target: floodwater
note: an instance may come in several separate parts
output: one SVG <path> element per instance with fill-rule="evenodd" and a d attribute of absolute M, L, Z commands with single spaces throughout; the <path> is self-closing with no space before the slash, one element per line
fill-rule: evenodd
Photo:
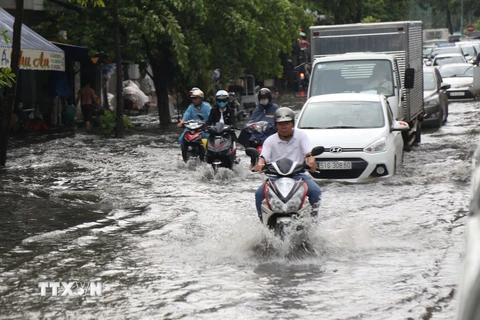
<path fill-rule="evenodd" d="M 450 116 L 447 125 L 438 130 L 424 130 L 420 147 L 405 155 L 404 164 L 395 177 L 356 184 L 327 182 L 321 184 L 323 192 L 321 218 L 309 237 L 315 253 L 298 255 L 285 243 L 275 240 L 261 225 L 255 215 L 254 192 L 264 177 L 247 171 L 248 159 L 240 150 L 241 163 L 232 171 L 222 169 L 214 176 L 210 167 L 200 163 L 183 164 L 176 141 L 181 129 L 159 130 L 156 115 L 134 117 L 135 128 L 123 140 L 109 139 L 83 132 L 15 141 L 9 155 L 8 167 L 0 173 L 0 210 L 3 223 L 0 227 L 0 319 L 370 319 L 453 319 L 455 311 L 455 289 L 458 282 L 464 243 L 464 229 L 470 196 L 471 159 L 477 144 L 480 116 L 477 102 L 450 103 Z M 54 297 L 50 288 L 41 296 L 40 282 L 75 282 L 76 289 L 92 281 L 101 283 L 101 290 L 91 294 L 62 296 L 62 290 Z M 263 249 L 266 238 L 271 248 Z"/>

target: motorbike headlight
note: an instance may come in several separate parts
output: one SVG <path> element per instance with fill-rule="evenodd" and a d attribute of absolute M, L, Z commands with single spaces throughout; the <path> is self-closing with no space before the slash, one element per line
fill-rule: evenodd
<path fill-rule="evenodd" d="M 284 211 L 284 205 L 283 201 L 281 201 L 279 197 L 275 194 L 271 188 L 267 188 L 267 195 L 268 201 L 270 205 L 272 211 L 276 213 L 283 213 Z"/>
<path fill-rule="evenodd" d="M 267 197 L 271 208 L 274 213 L 282 213 L 297 212 L 301 203 L 305 189 L 302 185 L 291 198 L 285 203 L 275 194 L 271 188 L 267 188 Z"/>
<path fill-rule="evenodd" d="M 387 139 L 386 137 L 382 137 L 365 148 L 364 147 L 364 152 L 371 153 L 378 153 L 387 151 Z"/>

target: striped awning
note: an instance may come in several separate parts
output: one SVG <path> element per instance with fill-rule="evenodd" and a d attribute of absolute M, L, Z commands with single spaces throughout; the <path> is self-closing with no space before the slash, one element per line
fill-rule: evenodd
<path fill-rule="evenodd" d="M 29 70 L 65 71 L 65 56 L 64 51 L 53 44 L 26 26 L 22 24 L 21 41 L 21 55 L 19 63 L 20 69 Z M 11 62 L 12 44 L 11 42 L 7 44 L 1 36 L 0 38 L 0 67 L 9 67 Z M 0 29 L 3 28 L 7 31 L 7 35 L 13 40 L 13 27 L 15 18 L 2 8 L 0 8 Z"/>

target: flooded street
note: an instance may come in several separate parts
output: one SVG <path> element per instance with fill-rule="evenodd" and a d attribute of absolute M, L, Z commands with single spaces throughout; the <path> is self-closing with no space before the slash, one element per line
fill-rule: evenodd
<path fill-rule="evenodd" d="M 277 241 L 260 224 L 255 212 L 254 193 L 265 176 L 248 172 L 249 160 L 241 149 L 239 153 L 242 162 L 232 171 L 223 169 L 215 176 L 207 164 L 183 163 L 176 140 L 181 129 L 158 129 L 158 117 L 154 114 L 132 118 L 135 127 L 124 140 L 110 139 L 87 133 L 64 134 L 53 139 L 32 136 L 29 143 L 16 140 L 9 152 L 8 167 L 0 173 L 0 210 L 3 222 L 0 228 L 0 319 L 369 319 L 453 319 L 455 311 L 455 288 L 458 283 L 470 195 L 471 160 L 478 141 L 480 115 L 478 102 L 451 103 L 448 124 L 438 130 L 424 130 L 421 145 L 405 155 L 404 164 L 395 177 L 356 184 L 328 182 L 320 184 L 323 191 L 321 217 L 310 238 L 317 254 L 293 256 L 288 244 Z M 53 296 L 50 287 L 42 297 L 39 282 L 86 282 L 100 282 L 103 288 L 98 296 L 80 295 Z M 273 252 L 258 249 L 266 237 L 274 248 Z"/>

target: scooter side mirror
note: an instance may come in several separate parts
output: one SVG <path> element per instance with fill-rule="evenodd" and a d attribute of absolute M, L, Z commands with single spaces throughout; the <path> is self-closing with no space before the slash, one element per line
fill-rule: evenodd
<path fill-rule="evenodd" d="M 326 149 L 322 146 L 316 146 L 318 147 L 314 147 L 311 152 L 312 155 L 315 156 L 322 154 L 325 150 Z"/>
<path fill-rule="evenodd" d="M 247 148 L 246 149 L 246 154 L 251 157 L 258 157 L 259 155 L 258 151 L 254 148 L 253 147 L 249 147 Z"/>

